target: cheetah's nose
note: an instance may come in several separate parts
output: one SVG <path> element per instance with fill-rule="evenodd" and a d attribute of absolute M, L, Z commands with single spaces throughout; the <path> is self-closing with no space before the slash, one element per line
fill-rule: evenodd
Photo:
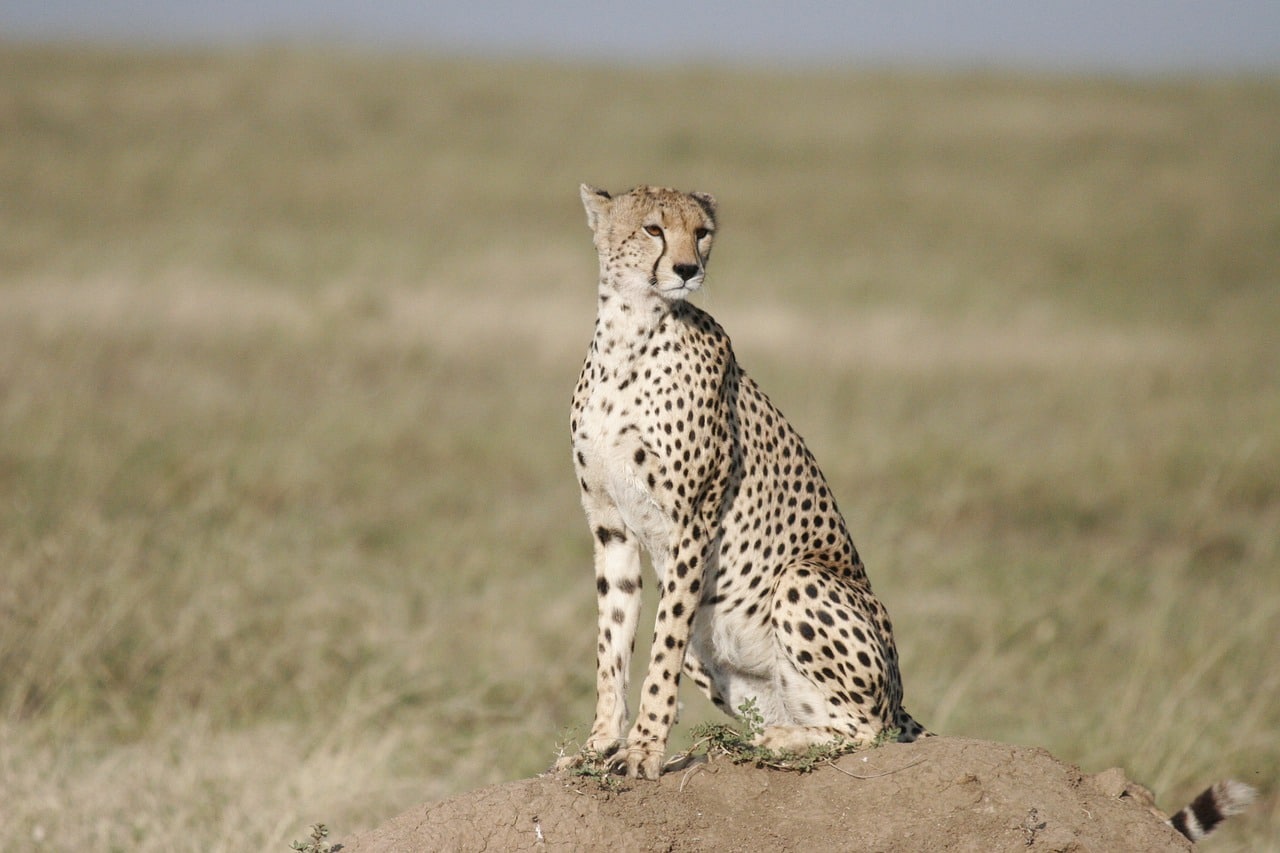
<path fill-rule="evenodd" d="M 687 282 L 699 273 L 699 267 L 695 264 L 675 264 L 672 269 L 682 280 Z"/>

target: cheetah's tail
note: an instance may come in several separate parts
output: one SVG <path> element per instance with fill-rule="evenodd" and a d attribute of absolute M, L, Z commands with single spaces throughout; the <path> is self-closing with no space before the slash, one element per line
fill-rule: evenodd
<path fill-rule="evenodd" d="M 904 708 L 900 708 L 897 723 L 898 735 L 897 742 L 909 743 L 921 738 L 932 737 L 933 733 L 929 731 L 912 717 Z"/>
<path fill-rule="evenodd" d="M 1229 779 L 1217 783 L 1204 790 L 1190 803 L 1172 816 L 1168 822 L 1180 833 L 1193 842 L 1197 842 L 1207 836 L 1226 818 L 1244 811 L 1255 800 L 1256 792 L 1251 786 Z"/>

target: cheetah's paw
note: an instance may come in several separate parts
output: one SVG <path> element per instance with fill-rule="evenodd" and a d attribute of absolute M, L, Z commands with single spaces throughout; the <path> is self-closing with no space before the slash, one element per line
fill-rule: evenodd
<path fill-rule="evenodd" d="M 610 766 L 613 773 L 629 778 L 633 778 L 655 780 L 659 778 L 663 764 L 664 750 L 654 742 L 629 742 L 626 747 L 620 749 L 611 757 Z"/>

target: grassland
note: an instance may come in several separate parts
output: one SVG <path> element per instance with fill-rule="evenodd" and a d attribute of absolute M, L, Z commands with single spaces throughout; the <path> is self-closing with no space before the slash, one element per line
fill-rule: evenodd
<path fill-rule="evenodd" d="M 0 846 L 7 850 L 282 850 L 319 820 L 341 835 L 371 826 L 413 803 L 544 769 L 566 729 L 586 729 L 593 693 L 590 551 L 568 459 L 567 402 L 592 321 L 595 263 L 575 189 L 582 179 L 617 188 L 647 181 L 716 192 L 724 219 L 704 304 L 733 332 L 739 356 L 805 436 L 823 464 L 896 625 L 911 711 L 937 731 L 1041 745 L 1091 771 L 1122 764 L 1169 808 L 1226 773 L 1261 786 L 1266 797 L 1213 848 L 1260 849 L 1280 835 L 1280 278 L 1280 82 L 1273 80 L 1131 80 L 570 67 L 287 51 L 169 55 L 0 46 Z M 683 729 L 711 714 L 689 694 Z"/>

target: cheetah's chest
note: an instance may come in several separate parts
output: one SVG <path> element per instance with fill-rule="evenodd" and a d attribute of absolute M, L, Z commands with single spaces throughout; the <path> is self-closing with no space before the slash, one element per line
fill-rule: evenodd
<path fill-rule="evenodd" d="M 643 315 L 638 307 L 615 314 L 602 313 L 574 399 L 574 446 L 586 504 L 616 512 L 654 557 L 671 549 L 675 526 L 688 524 L 699 502 L 707 499 L 707 483 L 718 476 L 719 449 L 725 438 L 720 407 L 721 376 L 732 359 L 727 342 L 712 321 L 684 303 L 677 304 L 666 317 L 649 324 L 626 325 L 628 319 Z"/>
<path fill-rule="evenodd" d="M 644 412 L 636 407 L 633 400 L 624 400 L 617 388 L 602 382 L 584 390 L 578 399 L 577 428 L 573 437 L 576 461 L 589 498 L 613 506 L 625 524 L 641 541 L 651 553 L 666 549 L 671 532 L 671 521 L 660 497 L 651 446 L 645 441 Z"/>

